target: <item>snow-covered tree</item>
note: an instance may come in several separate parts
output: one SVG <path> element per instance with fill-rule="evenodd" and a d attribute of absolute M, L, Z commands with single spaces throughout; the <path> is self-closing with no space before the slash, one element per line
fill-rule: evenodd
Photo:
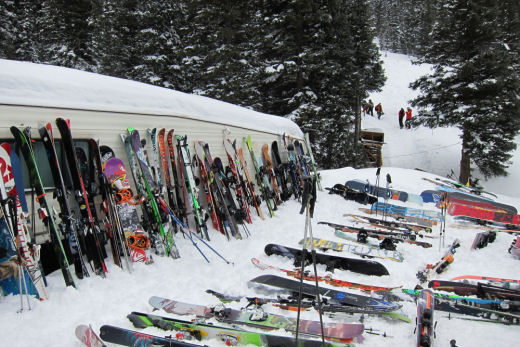
<path fill-rule="evenodd" d="M 259 52 L 264 65 L 259 76 L 262 111 L 289 117 L 297 122 L 304 132 L 308 132 L 322 167 L 330 168 L 353 164 L 357 156 L 357 149 L 353 147 L 356 106 L 355 96 L 364 98 L 372 83 L 382 79 L 381 66 L 374 69 L 372 58 L 377 52 L 368 23 L 368 15 L 366 1 L 339 0 L 329 1 L 291 0 L 281 3 L 277 1 L 265 1 L 262 10 L 263 27 L 265 31 Z M 376 57 L 375 65 L 380 64 Z"/>
<path fill-rule="evenodd" d="M 423 61 L 434 65 L 433 72 L 412 83 L 411 87 L 422 92 L 411 103 L 419 108 L 416 122 L 432 127 L 441 126 L 457 126 L 461 131 L 462 146 L 459 179 L 463 184 L 468 181 L 471 171 L 471 163 L 475 165 L 484 176 L 506 175 L 512 150 L 516 148 L 515 137 L 520 129 L 520 99 L 518 93 L 520 82 L 518 75 L 517 55 L 511 52 L 504 43 L 505 34 L 497 23 L 507 20 L 499 16 L 506 6 L 512 6 L 510 1 L 492 2 L 485 0 L 444 0 L 438 24 L 434 27 L 433 40 Z"/>
<path fill-rule="evenodd" d="M 95 1 L 87 0 L 45 0 L 42 6 L 42 26 L 40 29 L 39 38 L 43 44 L 42 49 L 39 54 L 41 60 L 54 65 L 78 68 L 84 70 L 95 70 L 97 65 L 96 59 L 96 55 L 92 48 L 92 30 L 90 24 L 93 16 L 98 14 L 100 9 L 98 5 Z"/>
<path fill-rule="evenodd" d="M 254 32 L 252 25 L 255 19 L 255 2 L 246 2 L 226 0 L 213 1 L 191 0 L 188 6 L 188 16 L 181 37 L 183 43 L 182 56 L 182 65 L 190 91 L 232 103 L 250 106 L 254 101 L 257 90 L 250 85 L 254 80 L 251 74 L 253 70 L 251 63 L 257 59 L 253 46 L 255 45 Z"/>

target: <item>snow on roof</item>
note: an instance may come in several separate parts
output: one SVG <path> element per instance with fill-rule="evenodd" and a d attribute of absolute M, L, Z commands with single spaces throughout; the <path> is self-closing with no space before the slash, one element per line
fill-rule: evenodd
<path fill-rule="evenodd" d="M 0 59 L 0 104 L 20 105 L 121 112 L 148 114 L 171 115 L 220 123 L 279 134 L 285 133 L 302 138 L 303 134 L 300 128 L 292 121 L 286 118 L 258 112 L 239 106 L 206 97 L 184 93 L 139 82 L 56 66 Z"/>

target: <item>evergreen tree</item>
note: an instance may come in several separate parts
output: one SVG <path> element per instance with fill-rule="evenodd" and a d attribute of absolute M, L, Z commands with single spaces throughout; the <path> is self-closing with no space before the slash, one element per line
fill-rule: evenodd
<path fill-rule="evenodd" d="M 184 85 L 182 70 L 180 64 L 181 41 L 177 29 L 184 24 L 185 9 L 183 3 L 178 1 L 145 1 L 139 3 L 138 8 L 134 15 L 137 28 L 135 42 L 133 49 L 137 64 L 131 67 L 126 76 L 131 79 L 151 84 L 179 89 Z"/>
<path fill-rule="evenodd" d="M 250 62 L 256 58 L 252 49 L 253 43 L 251 25 L 255 15 L 254 2 L 246 2 L 226 0 L 212 1 L 193 0 L 189 2 L 188 11 L 188 19 L 182 35 L 183 47 L 183 68 L 190 91 L 232 103 L 250 106 L 258 92 L 250 86 L 252 69 Z"/>
<path fill-rule="evenodd" d="M 16 47 L 15 43 L 17 34 L 17 21 L 15 1 L 11 0 L 8 0 L 0 3 L 0 18 L 3 18 L 0 22 L 0 58 L 12 59 L 15 57 Z"/>
<path fill-rule="evenodd" d="M 99 67 L 101 73 L 117 77 L 125 78 L 129 77 L 134 67 L 139 65 L 140 61 L 136 51 L 136 40 L 139 30 L 137 18 L 139 0 L 105 0 L 103 4 L 102 11 L 99 19 L 96 24 L 95 35 L 95 47 L 100 53 L 101 57 Z"/>
<path fill-rule="evenodd" d="M 261 20 L 258 24 L 265 31 L 261 34 L 264 38 L 258 50 L 263 65 L 259 70 L 258 80 L 260 85 L 262 111 L 291 118 L 301 127 L 304 132 L 308 132 L 321 166 L 327 168 L 338 167 L 354 163 L 357 149 L 353 147 L 356 105 L 354 101 L 353 80 L 359 83 L 358 94 L 364 97 L 368 88 L 364 85 L 370 77 L 360 70 L 366 68 L 364 59 L 354 56 L 355 53 L 366 54 L 366 41 L 359 43 L 355 40 L 366 38 L 360 36 L 359 27 L 368 28 L 368 12 L 361 13 L 357 12 L 358 6 L 366 8 L 366 2 L 341 0 L 327 1 L 294 0 L 285 2 L 263 1 Z M 370 45 L 373 38 L 367 29 Z M 369 49 L 368 56 L 375 51 Z M 358 14 L 351 17 L 353 11 Z"/>
<path fill-rule="evenodd" d="M 41 37 L 44 49 L 40 52 L 41 60 L 54 65 L 77 68 L 84 70 L 95 70 L 97 65 L 95 54 L 92 49 L 92 29 L 89 24 L 92 20 L 92 17 L 99 13 L 100 8 L 96 6 L 96 2 L 89 0 L 47 0 L 43 2 L 42 13 L 42 30 Z"/>
<path fill-rule="evenodd" d="M 441 12 L 439 23 L 434 28 L 433 42 L 423 61 L 434 64 L 434 73 L 422 77 L 411 84 L 411 88 L 420 90 L 421 94 L 412 101 L 412 105 L 419 107 L 417 122 L 431 127 L 440 126 L 456 126 L 461 130 L 462 148 L 459 181 L 465 183 L 469 180 L 472 162 L 485 177 L 500 175 L 506 175 L 512 150 L 516 148 L 514 138 L 520 129 L 520 121 L 518 115 L 520 108 L 518 93 L 520 82 L 514 63 L 514 55 L 504 48 L 502 40 L 504 34 L 498 25 L 500 12 L 508 2 L 493 3 L 485 0 L 446 0 Z"/>
<path fill-rule="evenodd" d="M 45 31 L 42 28 L 42 15 L 43 0 L 9 0 L 4 2 L 0 2 L 0 18 L 3 18 L 0 22 L 0 56 L 7 59 L 39 62 L 43 60 L 41 54 L 44 50 L 41 39 L 42 35 Z"/>

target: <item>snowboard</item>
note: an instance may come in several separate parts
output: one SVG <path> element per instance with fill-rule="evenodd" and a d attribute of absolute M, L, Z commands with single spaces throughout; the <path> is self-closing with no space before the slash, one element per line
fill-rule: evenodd
<path fill-rule="evenodd" d="M 348 258 L 325 254 L 318 254 L 316 256 L 316 262 L 320 264 L 325 264 L 329 270 L 338 269 L 346 270 L 362 274 L 378 276 L 389 275 L 389 272 L 383 264 L 370 260 Z M 296 267 L 302 260 L 302 250 L 275 244 L 269 244 L 265 246 L 264 250 L 267 255 L 278 255 L 294 259 Z M 307 252 L 305 262 L 308 263 L 312 263 L 312 257 L 310 252 Z"/>
<path fill-rule="evenodd" d="M 266 313 L 258 315 L 253 311 L 225 308 L 223 313 L 213 308 L 201 305 L 185 303 L 155 296 L 152 296 L 149 300 L 149 304 L 156 309 L 161 309 L 166 312 L 181 315 L 194 315 L 200 318 L 214 318 L 225 323 L 246 325 L 251 327 L 270 330 L 281 329 L 294 333 L 296 328 L 296 319 L 274 314 Z M 358 336 L 364 331 L 364 325 L 359 323 L 324 323 L 324 334 L 326 338 L 335 339 L 350 339 Z M 321 325 L 319 321 L 305 320 L 300 320 L 299 327 L 299 332 L 303 334 L 316 337 L 321 336 Z"/>
<path fill-rule="evenodd" d="M 324 251 L 331 250 L 337 251 L 339 252 L 344 251 L 352 253 L 357 255 L 363 258 L 376 258 L 385 259 L 402 262 L 403 260 L 402 256 L 400 257 L 386 256 L 384 250 L 378 247 L 373 248 L 367 245 L 357 244 L 343 243 L 324 239 L 314 238 L 313 241 L 313 247 Z M 310 246 L 310 240 L 308 239 L 306 243 L 306 247 Z M 301 245 L 305 244 L 303 238 L 299 243 Z M 354 240 L 356 238 L 351 238 Z M 392 252 L 396 253 L 395 251 Z"/>
<path fill-rule="evenodd" d="M 410 208 L 403 206 L 390 204 L 386 203 L 377 202 L 372 205 L 371 209 L 383 212 L 383 214 L 387 213 L 398 214 L 417 218 L 433 220 L 438 222 L 441 221 L 441 216 L 440 212 L 429 210 Z"/>
<path fill-rule="evenodd" d="M 399 200 L 403 202 L 406 202 L 408 198 L 408 193 L 396 190 L 383 187 L 377 187 L 368 183 L 367 181 L 357 180 L 359 179 L 353 179 L 355 180 L 350 180 L 345 183 L 345 186 L 350 188 L 359 192 L 365 192 L 385 199 L 389 198 L 395 200 Z"/>
<path fill-rule="evenodd" d="M 116 193 L 116 205 L 119 218 L 127 244 L 130 250 L 130 256 L 133 262 L 137 262 L 141 261 L 147 263 L 153 262 L 151 258 L 149 248 L 133 246 L 128 242 L 129 238 L 142 234 L 147 240 L 149 236 L 143 228 L 139 220 L 138 212 L 133 201 L 132 192 L 126 169 L 123 161 L 115 157 L 113 157 L 105 162 L 104 169 L 105 175 Z"/>
<path fill-rule="evenodd" d="M 335 236 L 336 236 L 349 241 L 354 242 L 358 245 L 359 249 L 354 248 L 353 253 L 363 256 L 369 257 L 374 256 L 383 259 L 388 259 L 394 261 L 403 262 L 404 258 L 403 254 L 398 251 L 394 249 L 385 249 L 380 246 L 386 247 L 381 244 L 375 244 L 368 241 L 364 242 L 359 242 L 357 238 L 351 235 L 340 230 L 335 230 Z"/>

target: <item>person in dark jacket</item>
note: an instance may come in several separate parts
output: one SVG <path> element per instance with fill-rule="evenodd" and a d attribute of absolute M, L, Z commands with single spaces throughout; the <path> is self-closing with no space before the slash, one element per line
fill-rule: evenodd
<path fill-rule="evenodd" d="M 398 113 L 399 119 L 399 125 L 402 130 L 404 126 L 403 121 L 405 115 L 405 111 L 402 107 Z"/>
<path fill-rule="evenodd" d="M 369 99 L 368 106 L 368 114 L 370 114 L 373 118 L 374 114 L 373 115 L 374 108 L 374 104 L 371 99 Z"/>

